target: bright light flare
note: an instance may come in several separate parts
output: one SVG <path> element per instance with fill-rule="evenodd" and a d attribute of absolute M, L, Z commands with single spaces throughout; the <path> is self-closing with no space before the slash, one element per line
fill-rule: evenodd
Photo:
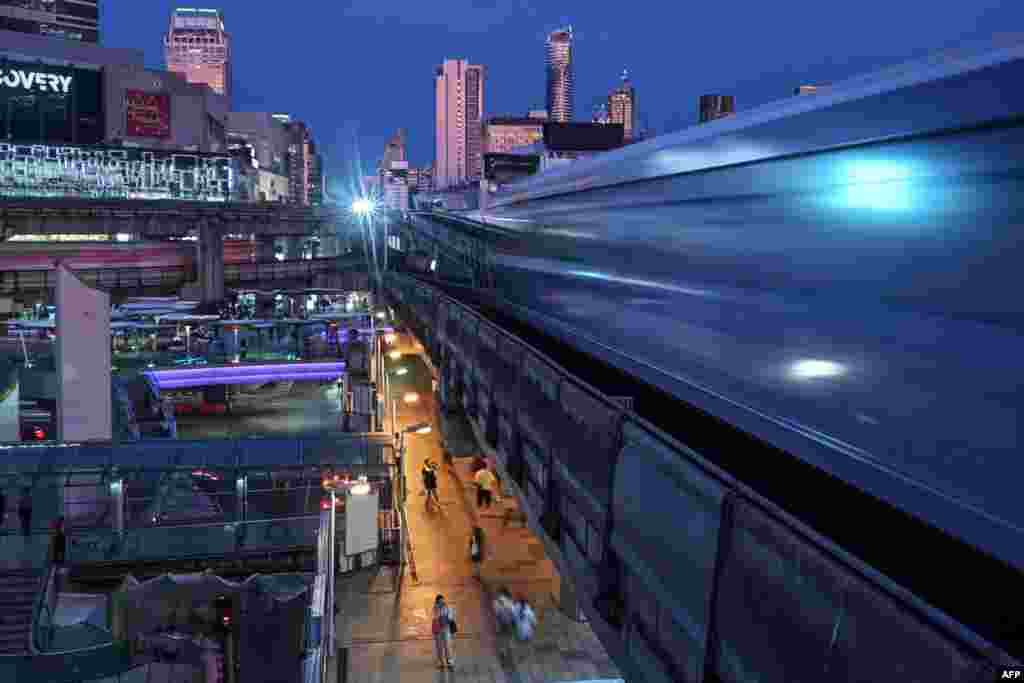
<path fill-rule="evenodd" d="M 846 373 L 846 367 L 841 364 L 829 361 L 819 360 L 801 360 L 793 364 L 790 368 L 790 374 L 797 379 L 806 379 L 829 378 L 838 377 Z"/>
<path fill-rule="evenodd" d="M 373 213 L 374 209 L 374 203 L 369 199 L 365 198 L 361 198 L 354 201 L 351 208 L 353 213 L 360 216 L 367 216 Z"/>
<path fill-rule="evenodd" d="M 395 370 L 395 374 L 399 376 L 400 376 L 404 375 L 408 373 L 408 369 L 404 367 L 402 367 Z"/>
<path fill-rule="evenodd" d="M 414 392 L 409 392 L 404 395 L 403 400 L 406 404 L 413 404 L 418 403 L 419 399 L 419 394 Z"/>
<path fill-rule="evenodd" d="M 391 351 L 388 355 L 391 360 L 397 360 L 401 359 L 402 355 L 401 351 L 396 350 L 395 351 Z"/>

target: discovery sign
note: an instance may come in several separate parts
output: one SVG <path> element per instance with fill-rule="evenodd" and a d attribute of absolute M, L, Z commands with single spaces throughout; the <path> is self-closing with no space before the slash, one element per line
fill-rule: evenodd
<path fill-rule="evenodd" d="M 50 92 L 69 95 L 73 79 L 71 75 L 58 74 L 29 69 L 9 69 L 0 68 L 0 87 L 11 89 L 38 92 Z"/>

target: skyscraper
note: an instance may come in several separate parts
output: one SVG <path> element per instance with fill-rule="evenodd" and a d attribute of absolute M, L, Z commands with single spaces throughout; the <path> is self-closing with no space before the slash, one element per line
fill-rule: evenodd
<path fill-rule="evenodd" d="M 435 186 L 441 189 L 477 180 L 481 177 L 483 148 L 482 143 L 482 118 L 484 107 L 484 68 L 479 65 L 471 65 L 465 60 L 446 60 L 437 68 L 435 77 L 436 93 L 436 171 L 434 176 Z"/>
<path fill-rule="evenodd" d="M 636 135 L 636 96 L 635 89 L 629 80 L 628 71 L 624 70 L 622 76 L 622 84 L 608 96 L 608 122 L 614 124 L 621 124 L 624 128 L 624 139 L 626 143 L 633 141 Z"/>
<path fill-rule="evenodd" d="M 573 34 L 571 26 L 551 32 L 548 36 L 546 44 L 547 50 L 547 109 L 552 122 L 571 122 L 574 116 L 573 62 L 572 51 Z"/>
<path fill-rule="evenodd" d="M 99 0 L 80 0 L 55 2 L 54 0 L 2 0 L 0 4 L 0 30 L 20 32 L 94 43 L 99 43 Z"/>
<path fill-rule="evenodd" d="M 230 40 L 224 24 L 224 15 L 220 10 L 210 9 L 177 8 L 172 15 L 168 32 L 164 39 L 167 70 L 182 74 L 189 83 L 207 84 L 217 93 L 230 96 Z"/>
<path fill-rule="evenodd" d="M 729 95 L 701 95 L 699 102 L 699 120 L 702 123 L 729 116 L 735 113 L 734 97 Z"/>

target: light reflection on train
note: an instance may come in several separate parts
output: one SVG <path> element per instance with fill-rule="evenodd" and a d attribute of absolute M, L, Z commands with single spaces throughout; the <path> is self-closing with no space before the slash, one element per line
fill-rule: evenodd
<path fill-rule="evenodd" d="M 75 270 L 92 270 L 126 268 L 194 268 L 198 245 L 189 241 L 149 242 L 48 242 L 18 241 L 0 244 L 0 272 L 53 270 L 58 260 Z M 248 240 L 224 240 L 224 264 L 256 263 L 256 243 Z"/>

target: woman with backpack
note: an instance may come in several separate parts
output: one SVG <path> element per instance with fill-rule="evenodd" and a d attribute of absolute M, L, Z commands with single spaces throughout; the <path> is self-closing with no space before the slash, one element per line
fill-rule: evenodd
<path fill-rule="evenodd" d="M 454 669 L 454 654 L 452 644 L 453 635 L 458 632 L 453 609 L 445 601 L 443 595 L 436 595 L 433 611 L 432 628 L 439 669 Z"/>

